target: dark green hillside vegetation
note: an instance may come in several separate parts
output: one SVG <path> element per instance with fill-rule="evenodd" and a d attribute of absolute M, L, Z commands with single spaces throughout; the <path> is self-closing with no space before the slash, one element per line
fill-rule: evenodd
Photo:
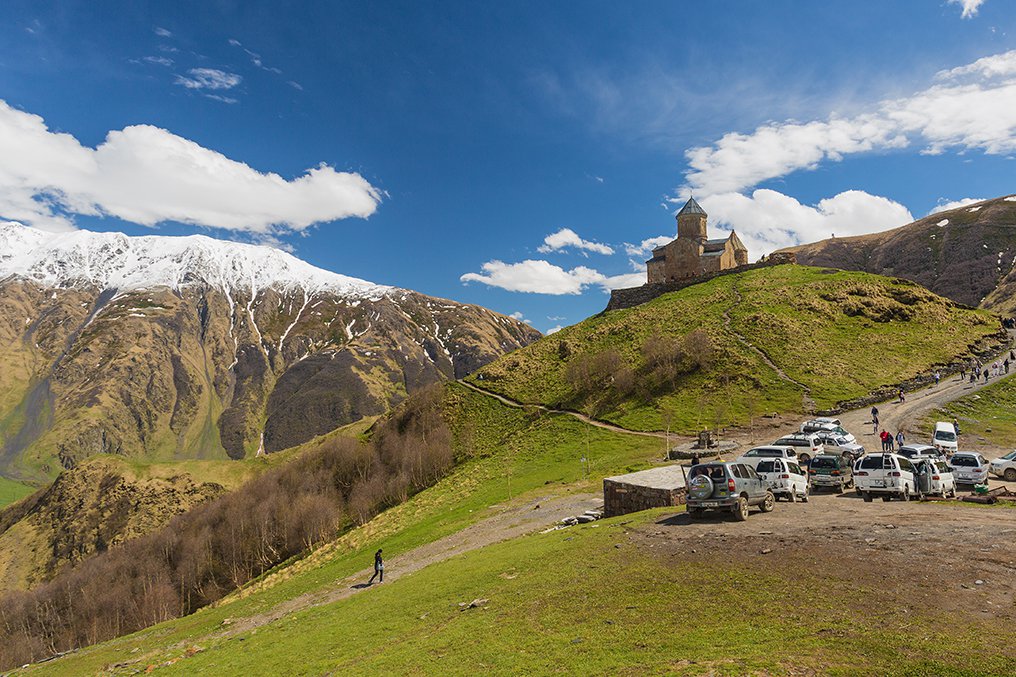
<path fill-rule="evenodd" d="M 820 410 L 918 375 L 966 355 L 975 345 L 982 349 L 998 343 L 999 322 L 990 313 L 963 308 L 910 282 L 863 273 L 787 265 L 728 275 L 663 296 L 640 306 L 600 314 L 505 356 L 469 378 L 472 383 L 518 401 L 572 408 L 635 430 L 670 429 L 688 434 L 706 427 L 743 424 L 763 412 L 801 412 L 810 398 Z"/>

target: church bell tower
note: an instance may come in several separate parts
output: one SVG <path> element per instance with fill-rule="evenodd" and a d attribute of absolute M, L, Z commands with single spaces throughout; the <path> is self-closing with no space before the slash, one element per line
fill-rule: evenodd
<path fill-rule="evenodd" d="M 707 231 L 706 227 L 707 215 L 698 203 L 691 197 L 678 213 L 676 217 L 678 226 L 678 239 L 688 239 L 692 240 L 703 241 L 707 239 Z"/>

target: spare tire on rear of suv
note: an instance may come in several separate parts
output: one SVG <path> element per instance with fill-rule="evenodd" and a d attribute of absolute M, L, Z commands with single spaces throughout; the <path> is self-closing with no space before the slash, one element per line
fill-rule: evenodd
<path fill-rule="evenodd" d="M 698 500 L 702 500 L 710 498 L 713 492 L 713 481 L 707 476 L 703 474 L 695 477 L 691 481 L 688 493 L 691 498 Z"/>

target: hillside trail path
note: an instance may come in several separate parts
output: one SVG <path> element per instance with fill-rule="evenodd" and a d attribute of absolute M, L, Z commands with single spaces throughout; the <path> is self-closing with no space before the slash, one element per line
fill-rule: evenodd
<path fill-rule="evenodd" d="M 732 326 L 732 319 L 729 311 L 740 305 L 743 299 L 735 278 L 731 286 L 735 296 L 735 300 L 729 307 L 725 308 L 722 314 L 724 327 L 737 341 L 759 356 L 767 366 L 775 372 L 783 380 L 796 386 L 802 390 L 802 408 L 807 413 L 813 413 L 816 409 L 816 405 L 809 387 L 791 377 L 774 362 L 765 351 L 752 343 Z"/>
<path fill-rule="evenodd" d="M 515 408 L 532 407 L 545 412 L 571 416 L 590 425 L 624 434 L 654 437 L 663 439 L 668 437 L 667 433 L 660 431 L 635 431 L 604 421 L 592 418 L 579 412 L 549 407 L 541 404 L 526 404 L 499 394 L 464 380 L 459 380 L 458 383 L 481 394 L 491 397 L 508 406 Z M 682 437 L 671 433 L 668 438 L 678 440 Z"/>

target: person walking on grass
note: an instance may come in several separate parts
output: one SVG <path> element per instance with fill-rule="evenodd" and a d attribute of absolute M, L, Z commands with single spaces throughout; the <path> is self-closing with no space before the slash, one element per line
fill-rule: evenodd
<path fill-rule="evenodd" d="M 382 549 L 378 549 L 374 557 L 374 573 L 368 582 L 368 585 L 372 585 L 375 577 L 379 577 L 379 583 L 383 583 L 383 579 L 384 565 L 382 555 Z"/>

